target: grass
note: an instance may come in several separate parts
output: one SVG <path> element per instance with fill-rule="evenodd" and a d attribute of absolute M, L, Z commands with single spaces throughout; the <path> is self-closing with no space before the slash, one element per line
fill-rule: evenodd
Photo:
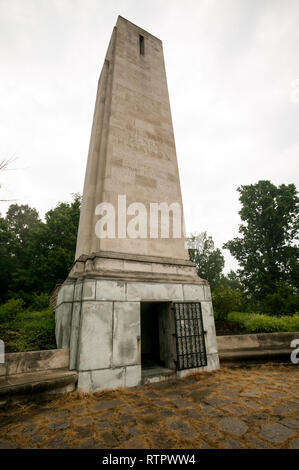
<path fill-rule="evenodd" d="M 228 316 L 228 321 L 237 322 L 243 325 L 248 333 L 262 333 L 285 332 L 299 332 L 299 314 L 291 315 L 286 315 L 278 317 L 271 316 L 263 314 L 253 313 L 232 312 Z"/>
<path fill-rule="evenodd" d="M 56 349 L 55 334 L 55 322 L 53 310 L 49 308 L 41 311 L 20 311 L 12 318 L 7 318 L 3 315 L 0 315 L 0 337 L 5 343 L 5 347 L 6 353 L 13 352 L 28 351 L 52 349 Z"/>

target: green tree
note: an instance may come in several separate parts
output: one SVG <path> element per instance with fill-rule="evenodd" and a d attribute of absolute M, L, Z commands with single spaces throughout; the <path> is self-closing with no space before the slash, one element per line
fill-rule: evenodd
<path fill-rule="evenodd" d="M 270 314 L 277 315 L 285 315 L 292 314 L 296 313 L 299 309 L 299 293 L 297 289 L 285 282 L 280 282 L 276 283 L 276 290 L 274 293 L 266 295 L 265 299 L 263 301 L 263 311 Z"/>
<path fill-rule="evenodd" d="M 7 212 L 5 220 L 10 233 L 10 239 L 8 249 L 13 267 L 11 275 L 7 289 L 8 291 L 6 296 L 15 298 L 20 297 L 28 303 L 30 299 L 31 292 L 36 288 L 36 285 L 30 277 L 30 269 L 31 257 L 28 251 L 29 244 L 32 231 L 42 224 L 37 210 L 27 205 L 11 204 Z"/>
<path fill-rule="evenodd" d="M 191 234 L 188 239 L 189 255 L 190 260 L 195 264 L 198 276 L 209 281 L 211 288 L 214 289 L 219 283 L 224 265 L 224 258 L 219 248 L 216 248 L 212 237 L 207 235 L 207 232 L 203 232 L 198 234 Z"/>
<path fill-rule="evenodd" d="M 218 284 L 230 287 L 232 289 L 242 291 L 243 289 L 243 287 L 240 279 L 238 274 L 232 270 L 231 271 L 226 274 L 227 275 L 222 275 Z"/>
<path fill-rule="evenodd" d="M 26 246 L 28 242 L 30 232 L 35 227 L 41 223 L 37 210 L 26 205 L 11 204 L 6 215 L 6 222 L 11 233 L 12 237 L 10 244 L 10 252 L 14 259 L 15 269 L 22 268 L 26 269 Z"/>
<path fill-rule="evenodd" d="M 41 221 L 37 211 L 27 206 L 14 204 L 9 207 L 6 219 L 0 219 L 0 270 L 3 264 L 4 268 L 0 272 L 0 280 L 3 275 L 0 292 L 2 302 L 8 298 L 21 298 L 28 304 L 36 303 L 36 294 L 49 294 L 58 279 L 64 280 L 67 276 L 70 268 L 74 261 L 81 200 L 79 195 L 75 194 L 71 203 L 62 202 L 45 214 L 45 222 Z"/>
<path fill-rule="evenodd" d="M 4 218 L 0 217 L 0 302 L 5 302 L 7 294 L 8 286 L 9 285 L 14 267 L 13 261 L 10 249 L 13 242 L 13 235 L 10 230 L 7 222 Z"/>
<path fill-rule="evenodd" d="M 276 186 L 269 181 L 260 181 L 256 184 L 240 186 L 238 190 L 240 194 L 240 200 L 242 207 L 239 213 L 243 223 L 239 226 L 239 231 L 242 236 L 229 241 L 222 247 L 228 249 L 238 261 L 240 266 L 238 273 L 246 292 L 253 300 L 262 302 L 267 295 L 275 294 L 278 282 L 285 282 L 294 286 L 298 285 L 299 274 L 298 269 L 298 248 L 295 244 L 296 235 L 298 231 L 298 196 L 294 184 Z"/>
<path fill-rule="evenodd" d="M 223 285 L 219 285 L 212 293 L 212 298 L 213 304 L 216 314 L 217 319 L 222 320 L 226 320 L 229 313 L 234 310 L 238 310 L 242 302 L 242 295 L 240 291 L 236 289 L 232 289 L 231 287 Z"/>
<path fill-rule="evenodd" d="M 81 195 L 75 194 L 71 203 L 62 202 L 45 214 L 45 223 L 38 225 L 31 231 L 29 240 L 27 253 L 30 258 L 29 276 L 32 282 L 36 285 L 35 292 L 44 292 L 49 293 L 53 288 L 58 280 L 65 280 L 74 261 L 77 235 L 80 212 Z"/>

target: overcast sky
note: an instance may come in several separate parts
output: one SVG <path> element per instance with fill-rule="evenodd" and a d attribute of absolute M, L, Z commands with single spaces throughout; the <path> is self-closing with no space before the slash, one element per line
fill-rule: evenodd
<path fill-rule="evenodd" d="M 14 169 L 1 174 L 0 199 L 12 199 L 37 208 L 41 215 L 61 201 L 71 200 L 71 193 L 82 192 L 97 84 L 109 40 L 119 14 L 161 39 L 163 43 L 179 166 L 187 231 L 208 231 L 218 247 L 238 234 L 239 217 L 238 186 L 268 179 L 277 184 L 298 183 L 297 163 L 299 152 L 299 0 L 4 0 L 0 0 L 0 159 L 15 157 Z M 225 250 L 226 270 L 236 267 L 236 263 Z M 10 203 L 0 202 L 0 212 L 4 214 Z"/>

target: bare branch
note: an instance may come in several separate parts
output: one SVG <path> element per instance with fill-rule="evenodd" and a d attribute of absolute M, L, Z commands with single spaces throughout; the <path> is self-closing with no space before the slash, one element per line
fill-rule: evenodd
<path fill-rule="evenodd" d="M 0 171 L 10 170 L 9 166 L 17 159 L 16 157 L 12 157 L 8 159 L 4 159 L 0 161 Z"/>

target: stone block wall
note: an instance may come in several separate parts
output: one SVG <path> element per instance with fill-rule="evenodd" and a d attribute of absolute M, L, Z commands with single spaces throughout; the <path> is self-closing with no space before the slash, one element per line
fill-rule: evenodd
<path fill-rule="evenodd" d="M 59 292 L 56 310 L 56 335 L 58 348 L 70 348 L 70 368 L 79 372 L 78 386 L 81 391 L 93 391 L 104 389 L 135 386 L 140 384 L 141 380 L 140 308 L 141 301 L 158 301 L 162 302 L 181 301 L 201 301 L 208 365 L 197 369 L 192 369 L 176 372 L 181 377 L 191 373 L 207 370 L 213 370 L 219 367 L 215 328 L 210 289 L 208 285 L 171 283 L 137 282 L 96 279 L 85 278 L 84 280 L 68 281 L 63 285 Z"/>

